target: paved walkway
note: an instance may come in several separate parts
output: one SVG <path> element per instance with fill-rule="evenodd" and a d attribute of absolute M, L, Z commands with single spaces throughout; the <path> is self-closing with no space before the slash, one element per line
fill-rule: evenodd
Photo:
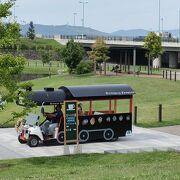
<path fill-rule="evenodd" d="M 164 132 L 171 134 L 180 136 L 180 125 L 178 125 L 174 126 L 163 127 L 157 128 L 152 128 L 152 130 L 154 130 Z"/>
<path fill-rule="evenodd" d="M 133 136 L 122 137 L 117 140 L 119 141 L 112 142 L 108 142 L 92 143 L 82 144 L 82 153 L 124 153 L 133 152 L 152 151 L 163 150 L 161 151 L 174 150 L 180 152 L 180 136 L 173 135 L 166 133 L 144 128 L 133 127 Z M 64 145 L 56 145 L 48 146 L 42 145 L 35 148 L 31 148 L 25 144 L 20 144 L 17 139 L 17 135 L 15 129 L 9 128 L 4 129 L 0 129 L 0 160 L 5 159 L 26 158 L 30 157 L 51 156 L 55 156 L 64 155 Z M 75 146 L 71 144 L 70 149 L 70 153 L 73 153 Z"/>

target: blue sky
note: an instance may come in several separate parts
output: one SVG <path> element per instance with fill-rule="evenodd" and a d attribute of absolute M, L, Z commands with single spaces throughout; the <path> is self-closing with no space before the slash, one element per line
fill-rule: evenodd
<path fill-rule="evenodd" d="M 159 0 L 86 0 L 89 2 L 85 6 L 85 26 L 93 28 L 102 31 L 107 32 L 111 32 L 122 29 L 124 30 L 131 29 L 139 29 L 154 30 L 158 30 L 158 20 Z M 82 26 L 82 4 L 79 3 L 79 0 L 16 0 L 15 14 L 17 17 L 18 22 L 23 23 L 25 22 L 28 23 L 32 20 L 35 24 L 58 25 L 62 25 L 66 24 L 73 25 L 74 23 L 74 17 L 73 13 L 77 13 L 76 18 L 76 25 Z M 179 20 L 180 0 L 161 0 L 161 18 L 163 18 L 163 30 L 174 29 L 178 29 L 179 25 Z"/>

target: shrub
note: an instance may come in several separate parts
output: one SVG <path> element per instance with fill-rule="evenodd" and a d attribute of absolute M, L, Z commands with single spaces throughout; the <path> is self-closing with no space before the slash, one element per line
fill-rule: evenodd
<path fill-rule="evenodd" d="M 78 65 L 76 69 L 77 74 L 84 74 L 88 73 L 93 72 L 93 62 L 89 60 L 83 61 L 85 60 L 81 61 Z"/>
<path fill-rule="evenodd" d="M 20 45 L 20 49 L 23 50 L 28 50 L 29 48 L 29 46 L 27 44 L 23 43 Z"/>

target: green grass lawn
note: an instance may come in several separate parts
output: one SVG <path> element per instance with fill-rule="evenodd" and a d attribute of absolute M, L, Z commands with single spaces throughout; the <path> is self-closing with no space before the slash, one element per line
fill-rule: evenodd
<path fill-rule="evenodd" d="M 81 76 L 57 75 L 50 78 L 44 78 L 33 80 L 34 85 L 33 90 L 40 90 L 46 87 L 52 87 L 57 88 L 64 85 L 81 85 L 104 84 L 129 84 L 133 88 L 136 93 L 134 97 L 134 101 L 133 105 L 138 107 L 138 120 L 139 126 L 148 127 L 153 127 L 164 126 L 169 125 L 180 124 L 180 110 L 179 112 L 180 106 L 180 81 L 175 82 L 173 81 L 168 81 L 164 79 L 147 78 L 139 77 L 110 76 L 86 76 L 88 75 Z M 5 110 L 0 112 L 1 119 L 0 124 L 1 124 L 9 119 L 11 111 L 16 111 L 18 107 L 14 104 L 9 104 L 5 109 Z M 161 123 L 158 122 L 158 107 L 159 103 L 163 105 L 163 122 Z M 118 105 L 122 111 L 124 107 L 124 101 L 120 101 Z M 102 104 L 98 107 L 104 107 Z M 12 124 L 9 125 L 12 126 Z"/>
<path fill-rule="evenodd" d="M 180 178 L 180 157 L 179 153 L 171 152 L 153 152 L 155 153 L 127 154 L 114 154 L 112 155 L 96 154 L 64 156 L 56 157 L 48 157 L 34 158 L 14 160 L 10 160 L 0 161 L 0 179 L 38 179 L 91 179 L 106 180 L 115 179 L 120 179 L 157 180 L 165 179 L 170 180 L 170 179 L 179 180 Z"/>

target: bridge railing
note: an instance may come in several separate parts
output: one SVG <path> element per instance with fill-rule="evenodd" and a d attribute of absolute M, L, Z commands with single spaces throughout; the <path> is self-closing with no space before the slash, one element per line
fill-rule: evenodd
<path fill-rule="evenodd" d="M 87 35 L 81 34 L 83 35 L 60 35 L 52 36 L 57 39 L 57 38 L 60 39 L 67 39 L 84 40 L 95 40 L 99 37 L 105 40 L 118 41 L 129 41 L 142 42 L 144 41 L 146 36 L 138 36 L 134 37 L 124 36 L 93 36 Z M 163 37 L 162 40 L 164 42 L 178 42 L 178 39 L 177 38 Z"/>

